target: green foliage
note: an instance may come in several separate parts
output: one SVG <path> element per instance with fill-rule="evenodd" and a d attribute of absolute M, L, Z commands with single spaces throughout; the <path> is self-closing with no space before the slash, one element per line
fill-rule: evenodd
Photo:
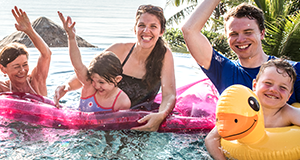
<path fill-rule="evenodd" d="M 179 6 L 185 4 L 183 3 L 192 4 L 190 3 L 194 4 L 197 4 L 198 2 L 198 0 L 167 0 L 166 2 L 166 6 L 171 5 L 178 7 Z"/>
<path fill-rule="evenodd" d="M 188 52 L 184 39 L 183 35 L 181 30 L 177 28 L 170 28 L 172 29 L 167 29 L 164 34 L 164 38 L 170 46 L 170 47 L 173 52 L 188 53 Z"/>
<path fill-rule="evenodd" d="M 280 24 L 271 24 L 270 22 L 266 22 L 267 28 L 266 36 L 264 41 L 263 46 L 264 51 L 268 54 L 277 56 L 278 57 L 284 56 L 289 58 L 295 61 L 300 61 L 300 29 L 300 12 L 298 11 L 294 14 L 296 15 L 291 15 L 284 18 L 280 18 L 283 19 L 278 23 Z"/>
<path fill-rule="evenodd" d="M 290 10 L 290 13 L 288 14 L 292 14 L 297 11 L 300 10 L 300 0 L 293 0 L 292 3 L 292 5 L 290 6 L 292 6 Z"/>
<path fill-rule="evenodd" d="M 300 61 L 300 42 L 299 44 L 300 39 L 299 35 L 300 29 L 300 12 L 298 11 L 300 6 L 299 4 L 299 0 L 254 0 L 255 4 L 264 11 L 265 20 L 266 28 L 266 33 L 265 38 L 263 42 L 263 49 L 267 55 L 273 55 L 279 57 L 283 56 L 284 57 L 288 57 L 295 61 Z"/>
<path fill-rule="evenodd" d="M 202 34 L 206 36 L 212 45 L 215 50 L 221 53 L 225 56 L 230 59 L 237 59 L 237 58 L 236 54 L 232 52 L 227 42 L 227 38 L 223 34 L 215 32 L 203 30 L 202 33 Z"/>
<path fill-rule="evenodd" d="M 293 4 L 289 2 L 291 1 L 281 0 L 253 0 L 258 7 L 264 11 L 264 13 L 265 21 L 271 23 L 277 23 L 277 19 L 280 17 L 284 17 L 288 15 L 291 8 L 291 4 Z"/>
<path fill-rule="evenodd" d="M 226 37 L 219 33 L 208 31 L 203 31 L 202 34 L 204 34 L 208 39 L 211 43 L 214 49 L 219 52 L 223 54 L 227 57 L 231 59 L 235 59 L 237 58 L 236 56 L 231 50 L 227 42 L 227 41 Z M 183 35 L 181 30 L 177 28 L 170 28 L 172 29 L 167 29 L 164 35 L 164 38 L 170 46 L 173 52 L 188 53 L 188 50 L 185 43 Z"/>
<path fill-rule="evenodd" d="M 191 4 L 193 5 L 190 5 L 184 8 L 176 13 L 168 19 L 167 20 L 166 24 L 168 25 L 166 26 L 171 26 L 175 23 L 178 24 L 183 20 L 185 19 L 186 15 L 187 15 L 191 14 L 194 9 L 196 6 L 196 4 Z"/>

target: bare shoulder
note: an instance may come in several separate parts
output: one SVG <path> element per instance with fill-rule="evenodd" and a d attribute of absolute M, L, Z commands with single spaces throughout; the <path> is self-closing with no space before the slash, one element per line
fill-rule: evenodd
<path fill-rule="evenodd" d="M 129 98 L 126 93 L 122 91 L 120 95 L 119 96 L 118 100 L 117 101 L 117 105 L 115 106 L 118 106 L 114 109 L 118 110 L 121 110 L 130 109 L 131 105 L 131 102 Z"/>
<path fill-rule="evenodd" d="M 172 53 L 171 49 L 167 47 L 166 55 L 172 55 Z"/>
<path fill-rule="evenodd" d="M 172 52 L 168 47 L 163 61 L 165 67 L 166 65 L 169 66 L 173 66 L 174 64 L 174 60 Z"/>
<path fill-rule="evenodd" d="M 286 126 L 295 125 L 300 126 L 300 121 L 299 117 L 300 113 L 300 108 L 299 108 L 286 104 L 283 109 L 283 111 L 282 111 L 284 115 L 283 117 L 287 122 L 288 125 Z"/>
<path fill-rule="evenodd" d="M 116 43 L 114 44 L 113 44 L 106 49 L 105 51 L 110 51 L 114 53 L 118 56 L 122 63 L 123 61 L 129 52 L 131 48 L 132 48 L 135 43 Z"/>
<path fill-rule="evenodd" d="M 294 117 L 291 115 L 298 115 L 299 117 L 300 113 L 300 108 L 298 108 L 288 104 L 285 104 L 285 105 L 282 109 L 283 114 L 288 117 Z"/>

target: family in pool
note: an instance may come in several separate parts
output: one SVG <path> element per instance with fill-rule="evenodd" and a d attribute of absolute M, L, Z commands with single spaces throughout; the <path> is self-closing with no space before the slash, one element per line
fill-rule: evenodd
<path fill-rule="evenodd" d="M 89 67 L 83 64 L 76 40 L 75 24 L 69 16 L 65 17 L 62 12 L 58 13 L 68 37 L 69 53 L 76 75 L 62 85 L 58 86 L 55 92 L 54 101 L 58 107 L 60 99 L 68 92 L 82 87 L 79 110 L 86 112 L 107 111 L 114 111 L 126 109 L 159 110 L 150 114 L 137 121 L 145 125 L 131 129 L 142 131 L 157 131 L 160 125 L 173 109 L 176 101 L 176 92 L 174 66 L 172 53 L 162 38 L 166 27 L 166 21 L 162 7 L 150 5 L 142 5 L 137 8 L 134 30 L 136 37 L 136 42 L 128 43 L 119 43 L 113 44 L 91 60 Z M 265 35 L 264 18 L 262 10 L 250 4 L 243 3 L 231 9 L 224 18 L 225 32 L 230 48 L 236 53 L 238 60 L 233 61 L 214 50 L 211 44 L 201 31 L 207 21 L 220 0 L 203 0 L 182 27 L 184 38 L 190 52 L 203 71 L 214 84 L 220 93 L 233 84 L 242 84 L 254 90 L 262 104 L 263 109 L 275 114 L 265 114 L 265 119 L 277 117 L 281 117 L 281 126 L 292 125 L 300 125 L 300 122 L 296 120 L 296 116 L 300 114 L 300 109 L 290 107 L 291 103 L 300 102 L 300 85 L 298 75 L 300 68 L 298 63 L 267 55 L 263 51 L 261 41 Z M 0 92 L 24 92 L 47 96 L 46 81 L 51 59 L 51 52 L 48 46 L 32 27 L 26 12 L 16 7 L 11 11 L 17 22 L 15 26 L 17 30 L 26 33 L 40 53 L 37 64 L 29 74 L 28 53 L 24 45 L 17 43 L 12 43 L 4 47 L 0 53 L 0 66 L 2 73 L 10 78 L 6 81 L 0 81 Z M 211 155 L 216 159 L 225 158 L 219 147 L 220 139 L 217 135 L 215 128 L 206 136 L 206 146 Z M 273 65 L 266 67 L 260 71 L 261 66 L 266 63 L 273 63 L 286 66 L 289 70 Z M 162 100 L 160 104 L 155 103 L 154 99 L 160 88 L 162 93 Z M 276 127 L 276 124 L 269 124 L 264 123 L 268 127 Z"/>

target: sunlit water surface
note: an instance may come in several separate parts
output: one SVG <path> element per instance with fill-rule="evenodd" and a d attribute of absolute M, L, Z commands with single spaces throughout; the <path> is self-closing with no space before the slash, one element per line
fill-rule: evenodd
<path fill-rule="evenodd" d="M 186 134 L 146 132 L 142 132 L 126 130 L 120 131 L 106 131 L 84 130 L 70 130 L 46 128 L 25 123 L 0 118 L 0 159 L 85 159 L 177 159 L 181 160 L 198 159 L 211 159 L 206 150 L 203 139 L 207 133 L 191 134 Z M 54 91 L 58 85 L 63 83 L 75 73 L 70 62 L 67 48 L 51 48 L 53 54 L 47 83 L 48 89 L 48 97 L 53 100 Z M 176 80 L 177 87 L 199 80 L 203 73 L 189 54 L 173 53 L 175 62 Z M 88 65 L 93 56 L 104 49 L 85 48 L 81 48 L 82 55 L 84 63 Z M 68 105 L 77 102 L 80 96 L 80 90 L 66 94 L 61 101 L 63 105 Z M 28 50 L 30 54 L 29 61 L 29 65 L 34 66 L 40 53 L 35 49 L 32 48 Z M 3 75 L 0 75 L 0 80 L 4 80 Z"/>

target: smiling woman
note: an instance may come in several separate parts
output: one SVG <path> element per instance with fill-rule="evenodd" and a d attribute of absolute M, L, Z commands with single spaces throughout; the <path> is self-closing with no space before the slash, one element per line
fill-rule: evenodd
<path fill-rule="evenodd" d="M 0 53 L 0 68 L 3 73 L 9 77 L 9 80 L 5 81 L 0 81 L 0 92 L 10 91 L 11 92 L 24 92 L 37 94 L 47 96 L 46 77 L 47 79 L 50 64 L 51 56 L 51 52 L 48 46 L 32 27 L 28 17 L 26 13 L 22 10 L 16 7 L 11 11 L 17 22 L 15 26 L 17 30 L 26 33 L 38 50 L 40 51 L 41 55 L 39 58 L 37 65 L 32 71 L 31 74 L 28 74 L 29 70 L 28 61 L 28 54 L 26 50 L 24 45 L 17 43 L 13 43 L 8 45 L 4 47 Z"/>

